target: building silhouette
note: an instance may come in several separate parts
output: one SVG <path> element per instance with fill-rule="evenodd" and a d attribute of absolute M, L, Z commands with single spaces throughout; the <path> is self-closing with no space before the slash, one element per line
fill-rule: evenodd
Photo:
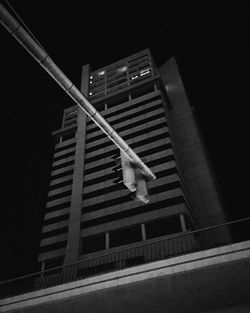
<path fill-rule="evenodd" d="M 76 106 L 64 110 L 62 128 L 52 133 L 56 142 L 51 172 L 51 177 L 42 233 L 39 257 L 42 269 L 48 269 L 52 267 L 71 263 L 87 257 L 111 253 L 125 247 L 138 247 L 146 242 L 155 242 L 159 239 L 179 233 L 186 233 L 196 229 L 225 222 L 225 218 L 203 143 L 192 110 L 188 102 L 174 57 L 157 69 L 149 50 L 147 49 L 100 69 L 91 72 L 90 65 L 83 66 L 82 73 L 81 91 L 86 95 L 101 114 L 157 175 L 157 180 L 148 182 L 150 202 L 146 204 L 134 200 L 132 194 L 121 184 L 117 184 L 119 178 L 114 170 L 115 164 L 113 159 L 119 152 L 117 148 L 97 126 Z M 186 237 L 175 243 L 174 248 L 183 252 L 195 248 L 199 243 L 195 238 Z M 146 255 L 140 255 L 136 252 L 124 261 L 131 265 L 146 259 Z M 219 241 L 225 239 L 223 234 L 213 239 Z M 117 264 L 113 262 L 108 266 L 116 268 Z"/>

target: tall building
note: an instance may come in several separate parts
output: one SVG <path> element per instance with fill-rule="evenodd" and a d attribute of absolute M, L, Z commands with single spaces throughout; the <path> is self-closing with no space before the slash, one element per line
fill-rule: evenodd
<path fill-rule="evenodd" d="M 75 106 L 64 110 L 62 128 L 53 132 L 55 146 L 48 199 L 46 206 L 39 257 L 42 271 L 0 283 L 0 309 L 4 312 L 58 312 L 127 313 L 167 313 L 226 313 L 239 312 L 246 313 L 250 311 L 249 295 L 250 291 L 250 237 L 234 237 L 231 227 L 235 226 L 249 228 L 249 218 L 226 223 L 216 186 L 192 107 L 189 105 L 175 59 L 171 58 L 157 70 L 148 49 L 92 72 L 89 65 L 83 66 L 81 90 L 114 128 L 153 171 L 157 179 L 147 182 L 150 202 L 145 204 L 136 200 L 131 192 L 121 184 L 113 158 L 119 154 L 118 149 L 86 115 Z"/>
<path fill-rule="evenodd" d="M 101 114 L 130 146 L 140 156 L 156 175 L 157 179 L 148 183 L 150 202 L 145 204 L 135 200 L 129 190 L 117 184 L 117 174 L 114 170 L 114 156 L 120 152 L 101 130 L 76 106 L 64 110 L 62 128 L 53 132 L 56 144 L 52 163 L 50 184 L 44 219 L 38 260 L 43 270 L 53 267 L 99 256 L 99 262 L 85 266 L 84 272 L 111 270 L 119 268 L 119 262 L 112 259 L 112 253 L 129 248 L 133 248 L 129 254 L 123 257 L 123 265 L 128 266 L 142 263 L 151 259 L 153 254 L 157 254 L 157 243 L 176 234 L 187 234 L 192 230 L 223 223 L 225 219 L 211 169 L 196 121 L 191 107 L 188 102 L 175 59 L 171 58 L 159 68 L 155 66 L 150 51 L 147 49 L 93 72 L 88 64 L 82 67 L 81 90 Z M 165 244 L 161 252 L 166 258 L 173 249 L 182 253 L 196 249 L 205 238 L 197 238 L 192 235 L 177 238 L 170 244 Z M 228 239 L 226 231 L 208 240 L 215 242 Z M 151 243 L 145 249 L 145 243 Z"/>

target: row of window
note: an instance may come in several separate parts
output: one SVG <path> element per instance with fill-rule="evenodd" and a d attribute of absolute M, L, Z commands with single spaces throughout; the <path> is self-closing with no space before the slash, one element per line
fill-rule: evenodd
<path fill-rule="evenodd" d="M 91 74 L 89 84 L 89 97 L 94 98 L 99 97 L 111 92 L 115 91 L 119 87 L 125 87 L 139 79 L 140 80 L 152 75 L 153 73 L 151 62 L 149 57 L 145 58 L 139 58 L 136 62 L 125 65 L 119 67 L 114 70 L 102 70 L 95 74 L 96 75 Z"/>
<path fill-rule="evenodd" d="M 107 90 L 111 88 L 119 85 L 123 83 L 127 82 L 127 84 L 137 78 L 144 76 L 148 75 L 147 76 L 152 74 L 152 70 L 150 62 L 147 61 L 142 63 L 137 66 L 131 68 L 123 67 L 117 70 L 117 72 L 110 78 L 105 79 L 94 82 L 90 79 L 89 94 L 91 96 L 105 90 L 106 89 Z M 124 71 L 121 70 L 124 69 Z"/>
<path fill-rule="evenodd" d="M 159 113 L 151 117 L 149 117 L 135 122 L 131 124 L 122 126 L 116 129 L 116 130 L 118 133 L 127 129 L 128 129 L 141 125 L 145 124 L 153 120 L 154 119 L 158 119 L 165 116 L 165 113 Z M 101 155 L 99 155 L 88 157 L 86 155 L 85 164 L 90 163 L 106 157 L 110 156 L 114 154 L 114 151 L 112 150 L 106 152 Z M 141 152 L 140 155 L 141 157 Z"/>
<path fill-rule="evenodd" d="M 102 217 L 88 221 L 85 221 L 81 223 L 81 228 L 86 228 L 91 227 L 105 223 L 111 222 L 117 220 L 141 214 L 155 210 L 161 209 L 164 208 L 183 203 L 185 202 L 183 196 L 178 196 L 168 199 L 167 199 L 149 204 L 146 206 L 142 206 L 135 208 L 134 209 L 112 214 Z"/>
<path fill-rule="evenodd" d="M 82 207 L 82 214 L 87 213 L 95 211 L 101 210 L 108 207 L 117 206 L 130 201 L 134 201 L 134 200 L 131 193 L 130 193 L 123 196 L 98 203 L 91 205 Z M 175 182 L 166 184 L 151 188 L 150 190 L 150 194 L 152 195 L 163 192 L 178 188 L 182 187 L 181 186 L 179 181 Z M 101 224 L 103 220 L 108 221 L 109 221 L 109 218 L 112 215 L 107 215 L 106 216 L 95 219 L 96 222 L 98 220 L 97 224 Z M 145 211 L 148 210 L 154 209 L 154 207 L 155 203 L 151 203 L 144 206 L 142 207 Z M 135 213 L 137 209 L 138 209 L 142 208 L 140 207 L 132 210 L 132 215 L 136 215 L 140 213 Z M 93 220 L 84 222 L 83 223 L 91 224 L 95 221 Z M 169 205 L 172 205 L 171 199 L 166 199 L 169 200 Z M 122 212 L 122 214 L 126 214 L 128 212 Z M 117 216 L 117 213 L 114 213 L 113 215 Z M 114 219 L 118 219 L 120 218 L 116 218 Z"/>
<path fill-rule="evenodd" d="M 111 192 L 117 191 L 120 186 L 118 188 L 117 184 L 114 183 L 113 185 L 107 187 L 103 187 L 100 189 L 95 190 L 87 193 L 83 193 L 82 198 L 84 200 L 97 197 L 98 196 L 107 194 Z M 165 177 L 173 174 L 177 173 L 177 169 L 175 168 L 171 168 L 166 170 L 158 172 L 157 174 L 157 178 Z M 166 159 L 167 158 L 164 158 L 156 160 L 158 164 L 161 164 L 167 162 Z M 167 157 L 168 160 L 174 160 L 174 158 L 171 154 L 171 156 Z M 105 179 L 110 179 L 110 176 L 106 175 L 105 174 Z M 99 183 L 101 181 L 97 179 L 96 178 L 95 183 Z M 117 176 L 116 175 L 112 175 L 111 178 L 117 178 Z M 86 185 L 87 184 L 83 185 L 86 186 Z M 149 163 L 148 164 L 150 167 Z"/>
<path fill-rule="evenodd" d="M 133 139 L 137 139 L 135 138 L 143 135 L 148 134 L 148 138 L 150 135 L 150 133 L 156 130 L 162 130 L 167 127 L 166 122 L 163 122 L 163 123 L 152 126 L 147 128 L 145 126 L 145 128 L 135 132 L 132 132 L 127 135 L 123 135 L 122 137 L 124 140 Z M 113 145 L 113 142 L 110 140 L 106 140 L 106 141 L 102 143 L 88 148 L 89 147 L 86 148 L 85 153 L 89 153 Z M 134 146 L 139 146 L 143 145 L 143 141 L 141 140 L 137 142 L 139 143 L 134 143 L 130 144 L 131 148 L 134 144 Z M 169 137 L 169 133 L 167 132 L 165 132 L 166 136 Z"/>
<path fill-rule="evenodd" d="M 82 240 L 82 254 L 86 254 L 103 250 L 146 240 L 156 238 L 163 236 L 174 234 L 182 231 L 180 220 L 178 215 L 174 215 L 169 217 L 151 221 L 144 224 L 139 224 L 120 229 L 115 230 L 108 233 L 104 233 L 96 235 L 85 237 Z M 62 241 L 55 243 L 51 244 L 40 247 L 40 253 L 42 253 L 66 247 L 67 241 Z M 62 265 L 63 257 L 57 257 L 45 261 L 45 270 L 53 267 Z M 57 235 L 68 231 L 68 226 L 55 231 L 46 233 L 43 234 L 43 239 L 53 235 Z"/>
<path fill-rule="evenodd" d="M 68 191 L 64 191 L 54 195 L 49 195 L 47 198 L 48 203 L 50 201 L 51 201 L 62 198 L 66 197 L 71 195 L 72 191 L 73 190 L 66 190 Z"/>
<path fill-rule="evenodd" d="M 57 179 L 62 178 L 66 176 L 72 175 L 73 173 L 73 169 L 69 169 L 71 170 L 67 170 L 60 172 L 62 173 L 57 174 L 53 174 L 53 171 L 51 174 L 51 179 L 52 181 Z"/>
<path fill-rule="evenodd" d="M 68 186 L 68 185 L 72 185 L 73 181 L 73 179 L 71 178 L 67 180 L 56 184 L 50 185 L 49 190 L 52 190 Z"/>
<path fill-rule="evenodd" d="M 149 137 L 140 141 L 135 142 L 130 144 L 131 149 L 132 148 L 136 148 L 142 146 L 147 145 L 153 142 L 169 137 L 169 133 L 168 132 L 164 132 L 151 137 Z M 112 147 L 112 150 L 110 150 L 101 154 L 100 154 L 101 149 L 99 152 L 99 154 L 89 157 L 86 154 L 86 158 L 85 163 L 96 161 L 103 158 L 108 157 L 115 154 L 115 151 L 116 147 Z M 141 153 L 140 154 L 141 156 Z"/>
<path fill-rule="evenodd" d="M 66 111 L 65 109 L 64 114 L 64 121 L 67 121 L 71 119 L 76 117 L 78 113 L 78 108 L 79 107 L 75 106 L 71 108 L 70 111 Z"/>
<path fill-rule="evenodd" d="M 89 92 L 89 95 L 91 100 L 95 100 L 97 99 L 116 92 L 136 83 L 139 83 L 144 80 L 152 76 L 152 72 L 150 71 L 147 72 L 143 73 L 144 74 L 137 73 L 136 72 L 134 76 L 131 76 L 129 80 L 125 79 L 124 79 L 118 83 L 120 84 L 115 85 L 114 87 L 106 88 L 107 89 L 102 88 L 102 90 L 95 93 L 93 92 Z"/>
<path fill-rule="evenodd" d="M 62 146 L 55 146 L 55 153 L 61 152 L 69 149 L 72 148 L 76 147 L 76 142 L 72 142 L 74 143 L 70 143 Z"/>
<path fill-rule="evenodd" d="M 105 119 L 115 116 L 119 114 L 126 113 L 135 108 L 135 107 L 138 108 L 142 106 L 157 100 L 161 99 L 161 95 L 154 95 L 156 96 L 151 96 L 145 100 L 139 101 L 131 105 L 128 102 L 126 106 L 109 113 L 108 114 L 108 109 L 112 108 L 113 106 L 117 106 L 129 100 L 128 97 L 120 99 L 115 100 L 117 101 L 112 100 L 112 103 L 111 101 L 106 103 L 106 107 L 107 111 L 103 115 Z M 138 94 L 138 93 L 135 94 L 136 98 L 142 96 L 144 96 L 154 91 L 154 87 L 150 86 L 152 87 L 146 91 L 146 93 L 144 89 L 142 94 Z M 92 124 L 92 119 L 91 121 L 88 117 L 87 126 L 91 124 Z M 133 95 L 133 93 L 131 93 L 131 98 Z"/>
<path fill-rule="evenodd" d="M 69 160 L 71 161 L 67 161 L 63 163 L 56 165 L 52 167 L 52 171 L 53 171 L 66 167 L 74 164 L 74 160 Z"/>
<path fill-rule="evenodd" d="M 87 146 L 88 144 L 96 141 L 106 137 L 106 135 L 100 131 L 99 131 L 97 127 L 93 126 L 95 127 L 87 128 L 87 135 L 86 142 Z M 90 137 L 89 134 L 94 133 L 92 132 L 96 132 L 96 135 Z M 151 121 L 155 120 L 155 119 L 153 116 Z M 117 131 L 122 128 L 118 127 L 117 129 Z M 130 125 L 134 127 L 134 125 L 132 124 Z M 137 122 L 137 126 L 139 126 L 138 124 Z M 104 116 L 105 118 L 107 117 L 105 116 Z M 128 109 L 127 112 L 129 109 L 128 107 Z M 124 135 L 123 137 L 125 138 Z M 120 113 L 119 111 L 118 113 Z M 112 124 L 113 126 L 113 123 Z M 167 124 L 166 125 L 167 127 Z"/>
<path fill-rule="evenodd" d="M 83 214 L 101 209 L 133 200 L 131 194 L 127 194 L 127 195 L 107 201 L 104 201 L 100 203 L 88 206 L 82 208 L 82 212 Z M 152 195 L 173 189 L 179 188 L 181 186 L 179 181 L 169 183 L 158 186 L 151 188 L 150 193 Z M 61 221 L 68 220 L 69 216 L 69 213 L 61 215 L 51 218 L 44 221 L 44 225 L 54 224 Z M 89 221 L 82 222 L 89 225 L 88 227 L 94 223 L 94 225 L 102 223 L 107 220 L 108 222 L 112 215 L 116 215 L 115 219 L 121 218 L 117 216 L 121 213 L 118 214 L 114 214 L 106 216 Z M 64 209 L 70 207 L 70 202 L 65 202 L 46 209 L 46 212 L 51 212 Z M 177 169 L 169 169 L 161 172 L 160 173 L 156 173 L 159 178 L 177 173 Z M 144 208 L 146 213 L 147 209 L 148 210 L 154 209 L 154 203 L 148 205 Z M 133 214 L 140 214 L 136 211 L 139 208 L 132 210 Z M 63 193 L 70 196 L 71 191 Z M 172 199 L 168 199 L 169 201 L 169 205 L 172 205 Z M 101 190 L 105 192 L 105 188 Z M 110 192 L 110 190 L 107 191 Z"/>
<path fill-rule="evenodd" d="M 53 159 L 53 162 L 60 161 L 58 160 L 66 159 L 70 157 L 75 155 L 75 149 L 74 151 L 68 152 L 64 154 L 57 156 L 56 155 Z"/>
<path fill-rule="evenodd" d="M 148 53 L 144 53 L 133 57 L 134 56 L 129 57 L 126 59 L 116 62 L 113 64 L 109 65 L 107 69 L 102 69 L 95 72 L 91 73 L 90 77 L 90 81 L 93 83 L 97 82 L 105 78 L 109 78 L 118 73 L 122 73 L 127 71 L 128 69 L 133 67 L 141 63 L 146 61 L 150 61 L 150 57 Z"/>
<path fill-rule="evenodd" d="M 104 170 L 113 166 L 114 166 L 114 162 L 113 160 L 106 163 L 101 164 L 101 165 L 90 168 L 84 170 L 84 174 L 85 176 L 96 172 Z M 166 157 L 162 158 L 158 158 L 153 161 L 147 163 L 147 164 L 149 167 L 157 165 L 162 163 L 167 162 L 167 161 Z M 114 155 L 115 155 L 119 153 L 119 150 L 115 150 Z M 125 136 L 124 137 L 126 140 Z"/>
<path fill-rule="evenodd" d="M 65 202 L 55 205 L 46 208 L 46 213 L 48 213 L 61 210 L 65 209 L 70 207 L 71 203 L 69 201 L 65 201 Z"/>
<path fill-rule="evenodd" d="M 143 157 L 147 157 L 145 156 L 150 155 L 160 152 L 170 149 L 172 149 L 172 144 L 170 143 L 166 144 L 163 144 L 159 145 L 156 147 L 140 152 L 140 156 L 141 158 Z M 112 154 L 109 156 L 115 155 L 117 152 L 117 150 L 112 150 Z M 85 185 L 85 182 L 84 183 Z"/>
<path fill-rule="evenodd" d="M 87 237 L 82 238 L 82 253 L 85 254 L 95 252 L 109 248 L 117 247 L 123 245 L 129 244 L 137 242 L 144 240 L 151 239 L 172 234 L 177 233 L 182 231 L 179 216 L 175 215 L 167 218 L 164 218 L 148 222 L 142 225 L 140 224 L 133 226 L 112 231 L 108 233 L 108 241 L 105 233 Z"/>

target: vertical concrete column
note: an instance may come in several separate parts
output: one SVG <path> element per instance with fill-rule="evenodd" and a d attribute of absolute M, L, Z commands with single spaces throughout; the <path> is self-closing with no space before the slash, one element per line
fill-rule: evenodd
<path fill-rule="evenodd" d="M 145 224 L 141 224 L 141 228 L 142 238 L 143 241 L 146 240 L 146 233 L 145 228 Z"/>
<path fill-rule="evenodd" d="M 105 233 L 105 249 L 108 250 L 109 248 L 109 232 Z"/>
<path fill-rule="evenodd" d="M 45 265 L 45 261 L 42 261 L 41 266 L 41 279 L 44 275 Z"/>
<path fill-rule="evenodd" d="M 69 223 L 68 240 L 65 260 L 65 264 L 69 264 L 78 260 L 80 251 L 80 237 L 81 215 L 82 194 L 83 188 L 84 161 L 85 153 L 85 144 L 86 122 L 86 115 L 83 111 L 79 109 L 77 121 L 76 144 L 75 160 L 74 167 L 73 180 L 71 201 L 71 205 Z M 82 68 L 81 91 L 83 94 L 87 95 L 88 89 L 89 65 L 87 65 Z"/>
<path fill-rule="evenodd" d="M 181 227 L 182 232 L 188 231 L 187 230 L 185 219 L 183 212 L 182 214 L 179 215 L 179 216 Z"/>

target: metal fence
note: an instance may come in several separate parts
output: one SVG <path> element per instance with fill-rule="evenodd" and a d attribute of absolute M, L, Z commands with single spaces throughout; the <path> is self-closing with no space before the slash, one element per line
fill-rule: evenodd
<path fill-rule="evenodd" d="M 40 272 L 34 273 L 6 281 L 0 283 L 0 297 L 3 298 L 50 287 L 88 277 L 122 269 L 159 260 L 194 252 L 243 241 L 250 239 L 250 217 L 223 224 L 193 231 L 182 233 L 163 238 L 159 238 L 153 241 L 146 241 L 134 247 L 125 248 L 112 252 L 107 251 L 103 254 L 92 258 L 87 256 L 76 263 L 53 268 Z"/>

